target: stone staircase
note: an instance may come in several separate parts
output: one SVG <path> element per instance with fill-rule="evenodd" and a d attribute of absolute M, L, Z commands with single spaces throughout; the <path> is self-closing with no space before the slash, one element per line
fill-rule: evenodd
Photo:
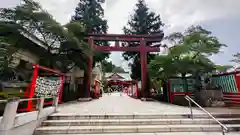
<path fill-rule="evenodd" d="M 122 133 L 147 133 L 170 132 L 221 132 L 221 127 L 214 121 L 205 115 L 203 114 L 196 114 L 193 120 L 187 115 L 174 114 L 160 115 L 82 115 L 60 114 L 55 114 L 51 116 L 50 115 L 49 119 L 43 122 L 41 127 L 37 128 L 35 131 L 35 135 L 48 135 L 71 134 L 91 134 Z M 240 131 L 240 114 L 214 114 L 214 116 L 229 128 L 230 132 L 236 132 Z"/>

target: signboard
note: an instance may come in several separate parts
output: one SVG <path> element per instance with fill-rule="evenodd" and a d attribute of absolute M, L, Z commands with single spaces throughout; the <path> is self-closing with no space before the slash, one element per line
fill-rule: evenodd
<path fill-rule="evenodd" d="M 36 81 L 35 94 L 38 97 L 50 97 L 58 95 L 60 89 L 61 83 L 59 77 L 38 77 Z"/>

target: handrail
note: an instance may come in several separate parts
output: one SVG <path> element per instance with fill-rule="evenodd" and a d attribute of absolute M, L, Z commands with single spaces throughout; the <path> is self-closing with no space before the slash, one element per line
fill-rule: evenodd
<path fill-rule="evenodd" d="M 0 103 L 6 103 L 8 101 L 6 100 L 0 100 Z"/>
<path fill-rule="evenodd" d="M 193 120 L 193 114 L 191 105 L 191 101 L 193 103 L 198 107 L 204 112 L 208 115 L 220 125 L 222 129 L 222 134 L 225 135 L 225 132 L 228 132 L 228 128 L 224 125 L 218 120 L 209 112 L 202 107 L 190 97 L 187 95 L 186 94 L 185 99 L 188 100 L 189 104 L 190 112 L 191 110 L 191 116 Z"/>
<path fill-rule="evenodd" d="M 53 97 L 47 97 L 33 98 L 28 98 L 20 99 L 19 102 L 22 102 L 32 100 L 38 100 L 42 98 L 47 99 L 54 98 L 56 96 L 51 96 Z M 7 100 L 0 100 L 0 103 L 7 103 L 9 101 Z"/>
<path fill-rule="evenodd" d="M 52 97 L 46 97 L 34 98 L 30 98 L 20 99 L 20 103 L 21 102 L 32 100 L 38 100 L 42 98 L 47 99 L 54 98 L 54 96 Z"/>

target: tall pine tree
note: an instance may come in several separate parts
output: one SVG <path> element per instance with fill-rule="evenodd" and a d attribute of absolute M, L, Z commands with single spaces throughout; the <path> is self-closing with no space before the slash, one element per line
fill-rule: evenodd
<path fill-rule="evenodd" d="M 144 0 L 138 0 L 138 3 L 136 4 L 136 8 L 133 15 L 131 15 L 131 19 L 128 21 L 127 26 L 124 27 L 123 30 L 125 34 L 162 34 L 163 32 L 162 28 L 164 24 L 162 22 L 160 18 L 160 15 L 156 15 L 155 13 L 150 11 L 146 4 Z M 124 59 L 128 61 L 128 60 L 132 59 L 134 63 L 130 64 L 132 73 L 131 75 L 132 79 L 141 80 L 141 68 L 140 57 L 140 53 L 134 52 L 124 52 L 123 55 Z M 148 63 L 154 58 L 154 54 L 149 54 L 148 52 Z M 126 45 L 129 46 L 138 46 L 139 44 L 134 43 L 130 43 Z M 152 44 L 146 44 L 149 46 Z"/>
<path fill-rule="evenodd" d="M 79 21 L 85 25 L 86 29 L 86 33 L 94 33 L 103 34 L 107 33 L 107 31 L 108 27 L 107 22 L 104 18 L 104 10 L 102 7 L 103 2 L 104 4 L 104 0 L 80 0 L 79 4 L 78 5 L 75 10 L 75 13 L 72 17 L 72 21 Z M 93 66 L 94 66 L 96 62 L 100 62 L 104 60 L 109 57 L 109 53 L 95 52 L 93 58 Z M 80 95 L 85 97 L 89 97 L 89 95 L 86 85 L 83 92 L 82 90 Z M 89 77 L 87 73 L 87 71 L 85 71 L 84 74 L 84 84 L 86 84 L 89 79 Z M 104 42 L 93 42 L 97 45 L 102 46 L 108 45 L 108 42 L 102 41 Z"/>
<path fill-rule="evenodd" d="M 83 23 L 85 25 L 86 29 L 86 33 L 91 33 L 106 34 L 108 29 L 107 20 L 104 19 L 104 10 L 102 7 L 103 2 L 104 4 L 104 0 L 80 0 L 79 4 L 78 5 L 75 10 L 75 14 L 72 17 L 72 21 L 79 21 Z M 97 61 L 98 62 L 99 62 L 109 57 L 109 53 L 107 53 L 95 52 L 93 59 L 93 67 Z M 96 45 L 103 46 L 108 45 L 108 43 L 106 42 L 95 42 Z"/>

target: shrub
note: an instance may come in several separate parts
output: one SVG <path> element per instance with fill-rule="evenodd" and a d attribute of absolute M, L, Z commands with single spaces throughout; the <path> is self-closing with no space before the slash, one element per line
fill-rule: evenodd
<path fill-rule="evenodd" d="M 0 92 L 0 99 L 3 100 L 8 99 L 14 97 L 18 97 L 23 98 L 24 97 L 24 93 L 22 92 Z"/>

